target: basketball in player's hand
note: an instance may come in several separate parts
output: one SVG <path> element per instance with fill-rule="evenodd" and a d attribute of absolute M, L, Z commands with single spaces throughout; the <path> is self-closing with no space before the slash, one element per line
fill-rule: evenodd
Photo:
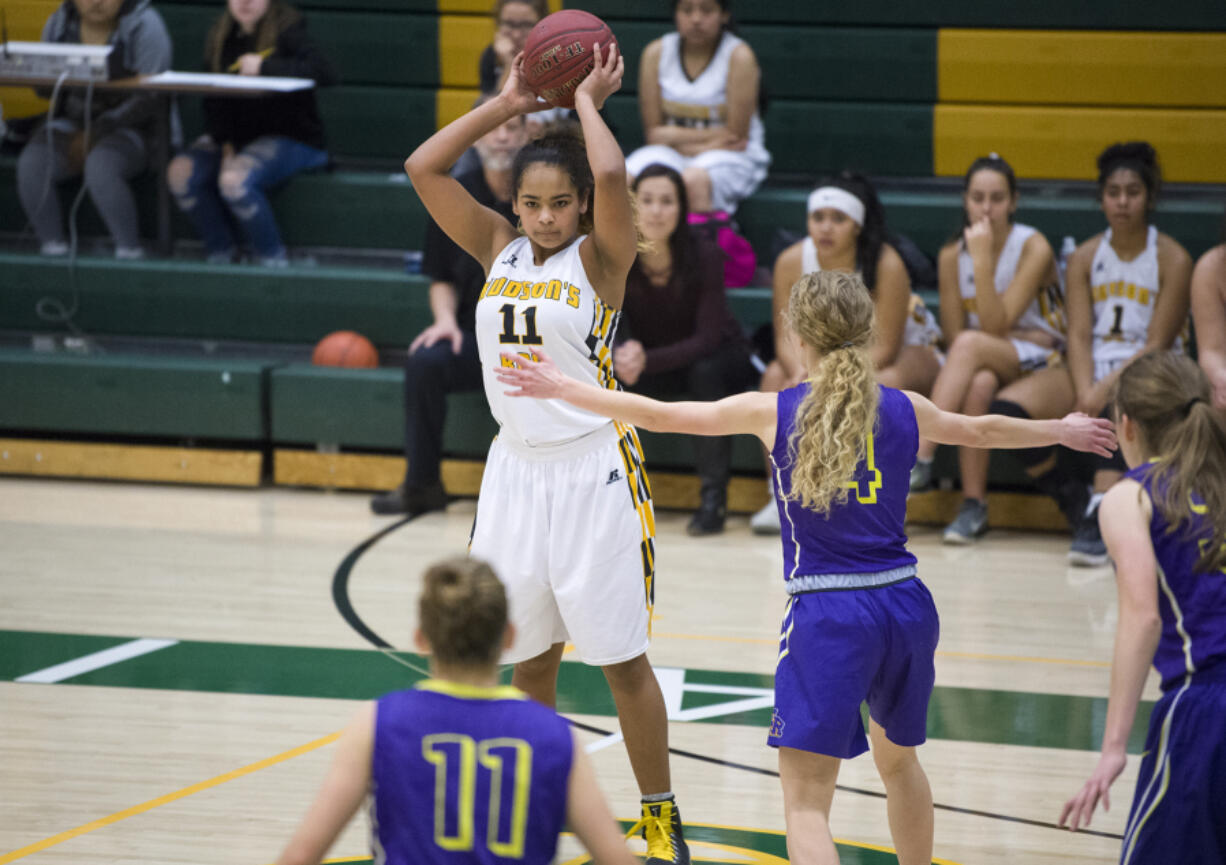
<path fill-rule="evenodd" d="M 316 344 L 312 356 L 312 361 L 314 365 L 356 368 L 374 368 L 378 366 L 378 354 L 373 344 L 365 337 L 353 331 L 337 331 L 327 335 Z"/>
<path fill-rule="evenodd" d="M 525 44 L 522 68 L 524 82 L 535 94 L 554 107 L 573 108 L 576 89 L 594 67 L 593 45 L 599 42 L 604 57 L 617 45 L 617 40 L 605 22 L 597 16 L 581 10 L 567 9 L 549 15 L 538 22 L 530 33 Z"/>

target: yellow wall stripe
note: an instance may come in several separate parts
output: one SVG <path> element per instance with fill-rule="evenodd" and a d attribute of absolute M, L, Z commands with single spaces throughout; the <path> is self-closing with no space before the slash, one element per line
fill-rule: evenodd
<path fill-rule="evenodd" d="M 462 13 L 490 15 L 495 5 L 495 0 L 438 0 L 437 8 L 440 13 Z M 549 7 L 551 11 L 557 11 L 562 8 L 562 0 L 549 0 Z"/>
<path fill-rule="evenodd" d="M 479 95 L 479 90 L 475 88 L 461 89 L 446 88 L 438 90 L 436 96 L 436 128 L 441 128 L 470 110 L 473 102 Z"/>
<path fill-rule="evenodd" d="M 1141 105 L 1172 107 L 1226 107 L 1226 33 L 1179 33 L 944 29 L 938 33 L 938 92 L 940 101 L 1120 106 Z"/>
<path fill-rule="evenodd" d="M 1153 144 L 1159 154 L 1165 179 L 1175 182 L 1226 182 L 1226 159 L 1221 158 L 1226 137 L 1226 110 L 1133 109 L 999 106 L 939 104 L 934 108 L 934 174 L 959 177 L 976 157 L 995 151 L 1009 161 L 1020 176 L 1032 178 L 1094 179 L 1094 160 L 1104 147 L 1116 141 L 1143 139 Z"/>
<path fill-rule="evenodd" d="M 7 0 L 4 4 L 9 39 L 16 41 L 38 41 L 46 20 L 60 4 L 59 0 Z M 34 115 L 46 111 L 48 103 L 28 88 L 6 87 L 0 89 L 0 103 L 5 118 L 16 118 Z"/>
<path fill-rule="evenodd" d="M 439 60 L 439 80 L 443 88 L 475 88 L 479 86 L 478 68 L 480 55 L 491 40 L 494 34 L 493 20 L 488 16 L 458 15 L 451 14 L 438 16 Z"/>
<path fill-rule="evenodd" d="M 332 743 L 341 736 L 339 731 L 276 755 L 118 812 L 0 856 L 0 865 L 9 863 L 96 830 L 225 783 L 296 757 Z"/>

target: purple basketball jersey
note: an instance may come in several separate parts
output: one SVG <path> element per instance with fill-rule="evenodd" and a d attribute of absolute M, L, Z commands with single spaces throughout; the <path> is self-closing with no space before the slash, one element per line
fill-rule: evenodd
<path fill-rule="evenodd" d="M 1201 552 L 1201 545 L 1208 542 L 1211 532 L 1206 518 L 1199 517 L 1191 527 L 1183 526 L 1168 534 L 1169 524 L 1155 503 L 1150 526 L 1151 538 L 1158 565 L 1159 593 L 1159 610 L 1163 625 L 1162 633 L 1153 663 L 1161 677 L 1163 690 L 1179 685 L 1186 675 L 1205 671 L 1226 661 L 1226 573 L 1219 571 L 1207 573 L 1194 571 Z M 1154 499 L 1152 462 L 1131 469 L 1125 476 L 1138 481 Z M 1193 507 L 1204 507 L 1196 500 Z"/>
<path fill-rule="evenodd" d="M 411 690 L 390 693 L 377 702 L 372 770 L 372 846 L 376 861 L 396 865 L 492 865 L 509 862 L 545 865 L 553 860 L 565 813 L 574 742 L 567 721 L 512 687 L 481 688 L 428 679 Z"/>
<path fill-rule="evenodd" d="M 782 533 L 785 581 L 803 575 L 876 573 L 915 565 L 917 559 L 907 550 L 904 526 L 910 473 L 918 448 L 918 429 L 911 401 L 900 391 L 879 385 L 880 398 L 875 429 L 866 444 L 865 457 L 858 466 L 845 503 L 834 506 L 823 516 L 786 497 L 793 487 L 788 446 L 798 408 L 810 388 L 807 382 L 778 393 L 776 438 L 771 455 Z"/>

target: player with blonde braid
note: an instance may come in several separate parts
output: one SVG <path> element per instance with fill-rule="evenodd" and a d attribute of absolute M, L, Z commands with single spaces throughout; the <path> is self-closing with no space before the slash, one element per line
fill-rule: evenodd
<path fill-rule="evenodd" d="M 864 292 L 859 278 L 828 278 L 828 292 L 792 292 L 787 315 L 792 332 L 809 334 L 812 345 L 835 347 L 822 364 L 822 376 L 810 377 L 810 385 L 796 412 L 796 422 L 788 441 L 788 455 L 792 465 L 792 494 L 806 507 L 822 514 L 846 502 L 849 492 L 844 480 L 853 476 L 875 422 L 879 400 L 869 348 L 873 337 L 873 307 L 854 302 L 854 298 L 839 298 L 840 294 Z M 856 338 L 839 342 L 847 334 L 856 334 Z"/>
<path fill-rule="evenodd" d="M 791 863 L 838 863 L 828 821 L 840 760 L 863 754 L 872 738 L 874 758 L 886 788 L 890 829 L 901 865 L 931 863 L 933 840 L 933 799 L 915 750 L 926 738 L 926 714 L 935 676 L 933 662 L 939 630 L 934 600 L 917 576 L 916 559 L 907 549 L 904 525 L 910 473 L 920 438 L 973 447 L 1027 447 L 1055 443 L 1107 455 L 1116 443 L 1110 422 L 1074 413 L 1060 420 L 1029 421 L 995 415 L 969 417 L 940 410 L 923 396 L 875 384 L 869 349 L 873 338 L 873 303 L 860 277 L 852 274 L 824 271 L 802 277 L 792 288 L 786 319 L 799 343 L 807 374 L 803 383 L 778 393 L 747 392 L 715 402 L 660 402 L 638 395 L 602 389 L 567 377 L 539 350 L 533 358 L 506 352 L 497 378 L 513 388 L 507 395 L 555 399 L 654 431 L 707 435 L 754 434 L 769 448 L 782 529 L 786 589 L 790 597 L 784 617 L 775 682 L 775 709 L 767 743 L 778 748 Z M 868 738 L 859 711 L 864 700 L 871 709 Z"/>

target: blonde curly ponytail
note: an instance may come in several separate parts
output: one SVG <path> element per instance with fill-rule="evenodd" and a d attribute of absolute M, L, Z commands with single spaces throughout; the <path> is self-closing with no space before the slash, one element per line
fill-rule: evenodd
<path fill-rule="evenodd" d="M 872 360 L 867 351 L 873 340 L 873 306 L 867 289 L 858 275 L 828 271 L 822 271 L 804 276 L 792 286 L 786 320 L 797 336 L 820 356 L 815 368 L 810 371 L 810 390 L 799 406 L 788 446 L 792 483 L 788 498 L 820 514 L 828 513 L 832 506 L 844 503 L 876 420 L 879 397 Z"/>

